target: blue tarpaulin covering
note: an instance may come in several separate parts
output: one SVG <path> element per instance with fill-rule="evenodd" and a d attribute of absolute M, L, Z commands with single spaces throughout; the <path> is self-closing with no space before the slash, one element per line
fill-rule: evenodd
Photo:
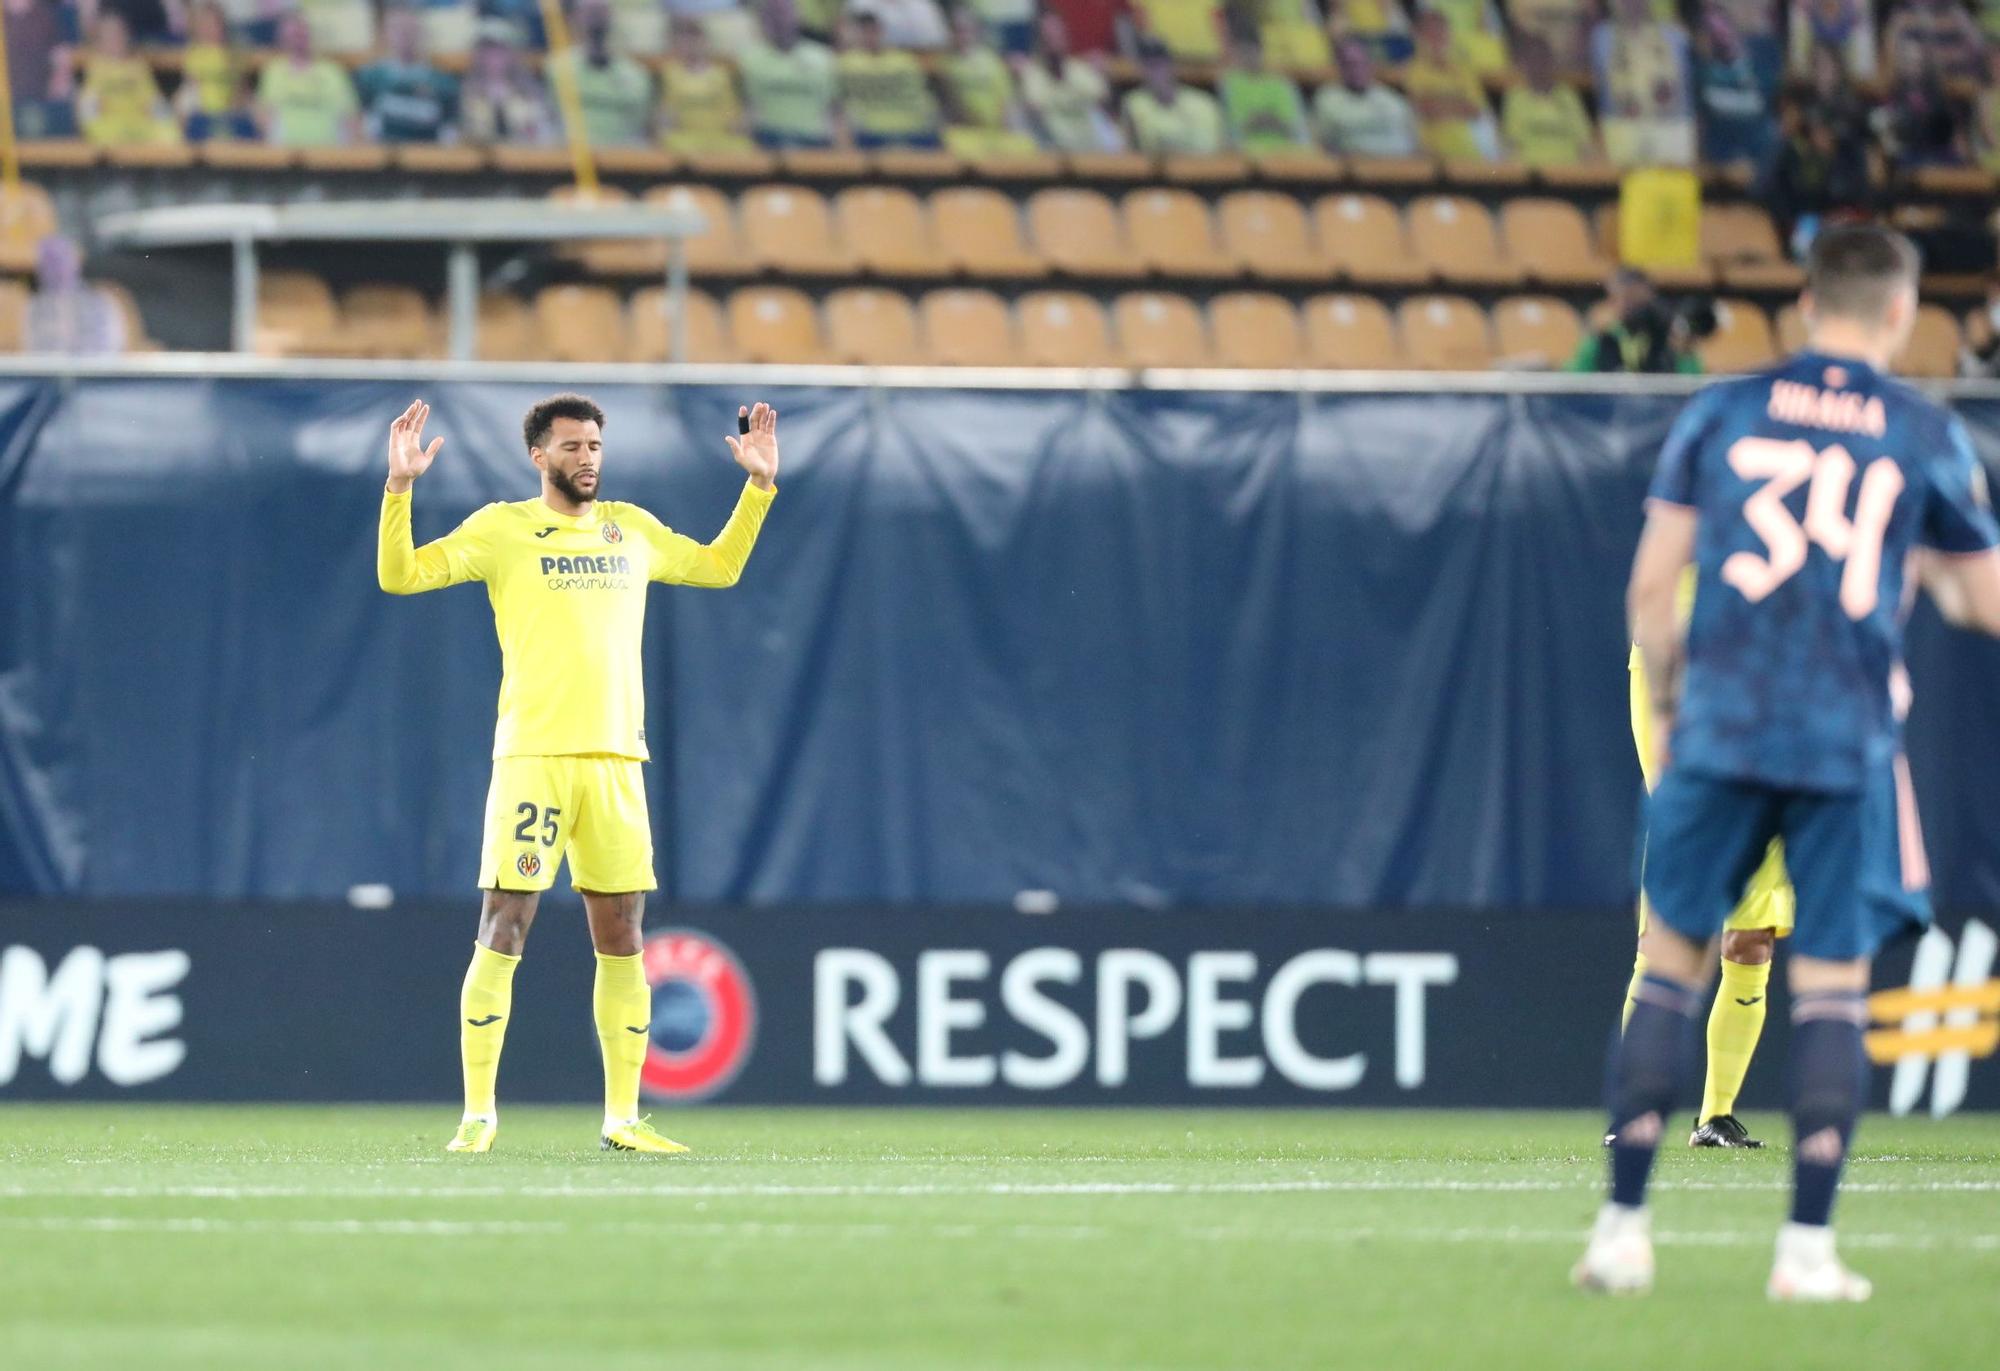
<path fill-rule="evenodd" d="M 655 589 L 647 628 L 649 777 L 664 892 L 691 900 L 986 902 L 1041 888 L 1080 902 L 1528 909 L 1613 906 L 1629 899 L 1638 775 L 1627 731 L 1622 593 L 1647 475 L 1677 395 L 1291 394 L 607 385 L 606 496 L 635 500 L 698 538 L 720 527 L 740 480 L 722 441 L 740 401 L 771 398 L 781 410 L 782 491 L 742 584 L 726 592 Z M 387 422 L 416 393 L 412 383 L 112 377 L 0 380 L 0 891 L 318 897 L 379 881 L 411 895 L 460 894 L 473 885 L 499 671 L 489 607 L 476 586 L 396 600 L 375 588 L 374 548 Z M 1984 798 L 2000 757 L 2000 649 L 1944 630 L 1922 610 L 1910 651 L 1919 696 L 1910 741 L 1943 903 L 2000 906 L 2000 808 Z M 424 385 L 445 451 L 416 489 L 417 538 L 437 537 L 481 503 L 535 494 L 519 416 L 546 387 L 455 380 Z M 1989 459 L 2000 460 L 2000 402 L 1963 402 Z"/>

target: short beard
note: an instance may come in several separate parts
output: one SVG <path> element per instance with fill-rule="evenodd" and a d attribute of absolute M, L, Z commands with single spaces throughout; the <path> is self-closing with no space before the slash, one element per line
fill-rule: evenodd
<path fill-rule="evenodd" d="M 592 503 L 595 498 L 595 494 L 587 495 L 582 492 L 569 475 L 551 468 L 545 471 L 551 485 L 568 500 L 578 505 Z"/>

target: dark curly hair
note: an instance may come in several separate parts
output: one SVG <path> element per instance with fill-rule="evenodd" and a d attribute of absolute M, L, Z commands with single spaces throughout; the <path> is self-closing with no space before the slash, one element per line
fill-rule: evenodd
<path fill-rule="evenodd" d="M 580 394 L 565 393 L 553 396 L 538 403 L 529 410 L 523 420 L 523 439 L 531 452 L 546 444 L 554 420 L 561 418 L 596 422 L 601 430 L 606 424 L 605 414 L 593 400 Z"/>

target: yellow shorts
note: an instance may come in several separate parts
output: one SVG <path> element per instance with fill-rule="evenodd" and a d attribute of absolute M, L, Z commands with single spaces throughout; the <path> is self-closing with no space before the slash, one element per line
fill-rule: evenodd
<path fill-rule="evenodd" d="M 608 754 L 560 756 L 512 756 L 495 759 L 486 810 L 479 880 L 480 889 L 538 892 L 552 887 L 559 866 L 567 853 L 573 888 L 598 894 L 655 890 L 652 838 L 640 761 Z"/>
<path fill-rule="evenodd" d="M 1743 898 L 1724 926 L 1726 931 L 1774 930 L 1779 937 L 1791 935 L 1795 913 L 1795 895 L 1784 864 L 1782 840 L 1773 840 L 1762 863 L 1746 886 Z M 1632 729 L 1648 791 L 1656 784 L 1651 705 L 1642 667 L 1635 648 L 1630 665 L 1630 697 Z M 1639 929 L 1642 935 L 1646 928 L 1647 903 L 1642 893 L 1639 903 Z"/>

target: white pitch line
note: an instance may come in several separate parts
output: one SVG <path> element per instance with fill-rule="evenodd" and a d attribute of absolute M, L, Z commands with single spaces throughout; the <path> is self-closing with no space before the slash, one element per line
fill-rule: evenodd
<path fill-rule="evenodd" d="M 705 1183 L 583 1186 L 517 1185 L 365 1188 L 264 1185 L 71 1186 L 0 1185 L 0 1200 L 56 1198 L 119 1199 L 522 1199 L 896 1198 L 963 1197 L 1171 1197 L 1212 1195 L 1382 1193 L 1558 1193 L 1599 1189 L 1602 1181 L 1593 1176 L 1562 1180 L 1340 1179 L 1304 1178 L 1233 1182 L 1118 1182 L 1114 1181 L 866 1184 Z M 1843 1185 L 1843 1193 L 1921 1194 L 2000 1193 L 2000 1180 L 1943 1180 L 1939 1181 L 1856 1181 Z M 1655 1190 L 1702 1192 L 1775 1192 L 1790 1189 L 1787 1178 L 1752 1181 L 1661 1180 Z"/>
<path fill-rule="evenodd" d="M 923 1235 L 941 1239 L 998 1238 L 1089 1241 L 1112 1236 L 1110 1230 L 1090 1225 L 915 1225 L 884 1223 L 822 1225 L 747 1221 L 652 1224 L 631 1222 L 392 1220 L 290 1220 L 75 1216 L 0 1220 L 0 1231 L 107 1234 L 455 1237 L 590 1234 L 608 1233 L 736 1238 L 884 1238 Z M 1265 1227 L 1196 1227 L 1178 1229 L 1178 1239 L 1210 1243 L 1289 1241 L 1332 1246 L 1360 1243 L 1497 1246 L 1576 1244 L 1587 1236 L 1581 1229 L 1477 1228 L 1421 1229 L 1368 1227 L 1273 1231 Z M 1848 1249 L 2000 1252 L 2000 1235 L 1948 1235 L 1842 1232 L 1841 1244 Z M 1769 1233 L 1664 1231 L 1654 1234 L 1659 1245 L 1698 1247 L 1767 1247 Z"/>

